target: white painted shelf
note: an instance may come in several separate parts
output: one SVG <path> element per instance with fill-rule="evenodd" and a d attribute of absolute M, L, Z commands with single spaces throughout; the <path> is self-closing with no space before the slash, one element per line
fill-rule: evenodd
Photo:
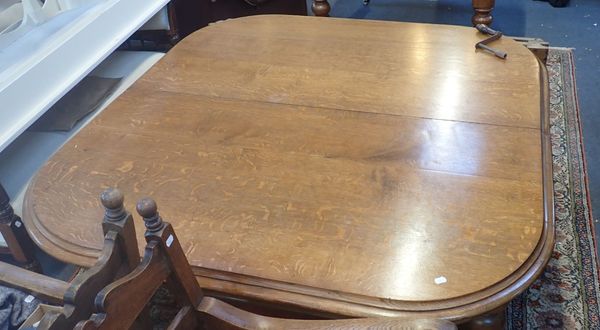
<path fill-rule="evenodd" d="M 44 163 L 71 138 L 109 105 L 158 61 L 163 57 L 164 53 L 148 52 L 115 51 L 90 74 L 101 77 L 112 78 L 123 78 L 119 84 L 112 93 L 105 98 L 95 111 L 87 116 L 81 121 L 69 132 L 34 132 L 26 131 L 21 134 L 4 150 L 0 154 L 0 180 L 11 198 L 11 204 L 18 215 L 22 215 L 22 202 L 25 191 L 30 180 Z M 0 234 L 0 246 L 6 245 Z"/>
<path fill-rule="evenodd" d="M 110 54 L 134 32 L 163 7 L 169 0 L 48 0 L 41 8 L 38 0 L 22 0 L 24 11 L 24 17 L 22 21 L 4 30 L 0 35 L 0 152 L 4 149 L 59 99 Z"/>

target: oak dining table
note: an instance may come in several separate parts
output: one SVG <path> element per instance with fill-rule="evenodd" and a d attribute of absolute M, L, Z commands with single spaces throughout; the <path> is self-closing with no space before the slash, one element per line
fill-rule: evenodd
<path fill-rule="evenodd" d="M 136 200 L 149 194 L 158 202 L 161 217 L 173 224 L 199 284 L 210 294 L 267 310 L 293 312 L 309 317 L 351 317 L 384 316 L 442 318 L 468 326 L 479 323 L 502 325 L 504 306 L 538 278 L 549 258 L 553 246 L 552 187 L 545 67 L 525 46 L 505 37 L 493 44 L 510 55 L 504 60 L 475 49 L 474 44 L 487 37 L 470 28 L 444 25 L 272 15 L 226 20 L 201 29 L 178 43 L 155 66 L 53 156 L 32 180 L 25 197 L 24 220 L 29 234 L 44 251 L 65 262 L 90 267 L 102 251 L 102 210 L 97 197 L 106 187 L 118 187 L 126 197 L 125 206 L 132 211 Z M 139 246 L 144 247 L 143 224 L 137 219 Z"/>

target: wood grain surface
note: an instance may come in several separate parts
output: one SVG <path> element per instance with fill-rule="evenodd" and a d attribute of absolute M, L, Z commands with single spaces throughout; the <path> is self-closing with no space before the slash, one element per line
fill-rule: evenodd
<path fill-rule="evenodd" d="M 133 209 L 133 201 L 150 194 L 161 204 L 161 215 L 174 226 L 201 286 L 220 294 L 289 303 L 350 316 L 391 315 L 419 310 L 454 319 L 496 308 L 525 288 L 544 267 L 552 241 L 549 166 L 543 68 L 526 48 L 506 38 L 493 46 L 509 52 L 505 61 L 475 50 L 474 44 L 485 37 L 473 29 L 451 26 L 286 16 L 256 16 L 222 22 L 203 29 L 183 40 L 133 86 L 63 148 L 42 168 L 27 193 L 25 221 L 33 239 L 53 257 L 88 267 L 99 254 L 102 244 L 102 210 L 96 198 L 105 187 L 116 186 L 127 195 L 126 208 Z M 138 240 L 143 243 L 141 222 L 137 223 Z"/>

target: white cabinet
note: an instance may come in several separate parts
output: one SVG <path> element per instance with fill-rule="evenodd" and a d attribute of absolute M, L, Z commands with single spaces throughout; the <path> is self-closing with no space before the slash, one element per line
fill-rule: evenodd
<path fill-rule="evenodd" d="M 169 0 L 49 0 L 42 6 L 38 0 L 22 0 L 23 18 L 7 27 L 0 35 L 0 152 L 4 149 L 32 123 L 69 90 L 166 4 Z"/>

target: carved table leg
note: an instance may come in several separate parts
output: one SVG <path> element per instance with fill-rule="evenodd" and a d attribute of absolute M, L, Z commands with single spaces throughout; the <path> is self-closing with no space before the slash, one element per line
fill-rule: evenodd
<path fill-rule="evenodd" d="M 472 2 L 475 13 L 472 18 L 472 23 L 474 26 L 478 24 L 482 24 L 491 25 L 492 21 L 492 17 L 491 13 L 493 8 L 495 4 L 495 0 L 473 0 Z"/>
<path fill-rule="evenodd" d="M 506 322 L 506 305 L 504 305 L 486 314 L 477 317 L 473 319 L 466 323 L 461 324 L 457 327 L 461 330 L 490 329 L 488 330 L 504 330 Z"/>
<path fill-rule="evenodd" d="M 17 261 L 21 267 L 33 271 L 39 272 L 41 269 L 39 264 L 34 255 L 34 244 L 27 233 L 21 218 L 14 214 L 8 195 L 0 183 L 0 231 L 2 234 L 15 261 Z"/>
<path fill-rule="evenodd" d="M 331 8 L 330 5 L 327 0 L 313 0 L 312 7 L 311 5 L 312 11 L 315 15 L 315 16 L 319 16 L 328 17 Z"/>

